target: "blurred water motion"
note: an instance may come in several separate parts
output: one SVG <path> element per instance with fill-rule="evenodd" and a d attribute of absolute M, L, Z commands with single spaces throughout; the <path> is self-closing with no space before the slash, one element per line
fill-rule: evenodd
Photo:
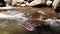
<path fill-rule="evenodd" d="M 17 20 L 10 20 L 4 19 L 0 19 L 0 33 L 4 34 L 11 34 L 16 31 L 17 32 L 21 32 L 20 31 L 22 32 L 20 34 L 23 32 L 24 34 L 25 30 L 24 32 L 25 29 L 23 27 L 19 26 L 18 22 L 19 23 Z M 2 32 L 3 32 L 4 33 L 2 33 Z M 16 34 L 17 34 L 18 33 L 16 33 Z"/>
<path fill-rule="evenodd" d="M 47 32 L 46 30 L 45 32 L 40 32 L 40 30 L 37 29 L 37 30 L 34 30 L 34 31 L 29 31 L 25 29 L 25 28 L 20 25 L 20 24 L 24 24 L 26 22 L 27 23 L 30 18 L 29 14 L 36 12 L 36 11 L 42 10 L 44 12 L 47 14 L 47 17 L 57 17 L 57 16 L 59 17 L 58 15 L 56 16 L 56 14 L 53 13 L 53 12 L 49 12 L 52 11 L 51 8 L 37 8 L 37 9 L 36 8 L 29 8 L 28 10 L 27 7 L 24 8 L 23 6 L 22 8 L 16 8 L 16 9 L 14 9 L 11 11 L 8 10 L 8 11 L 5 11 L 5 12 L 0 12 L 0 13 L 3 18 L 4 16 L 2 16 L 2 14 L 6 15 L 6 18 L 9 14 L 10 16 L 14 16 L 13 18 L 11 17 L 11 20 L 10 17 L 8 19 L 4 18 L 2 19 L 2 18 L 0 18 L 0 34 L 39 34 L 42 33 L 43 34 L 47 33 L 47 34 L 49 33 L 49 34 L 52 34 L 52 31 L 49 31 Z M 51 29 L 55 32 L 57 32 L 58 31 L 59 32 L 60 31 L 60 26 L 59 27 L 51 27 Z M 48 25 L 50 21 L 52 22 L 52 21 L 56 21 L 54 19 L 51 19 L 51 20 L 48 19 L 45 20 L 48 22 Z M 14 15 L 18 15 L 19 17 L 16 16 Z M 21 19 L 21 17 L 23 18 Z M 24 15 L 22 16 L 22 15 Z M 25 20 L 27 20 L 25 21 Z M 51 20 L 53 20 L 51 21 Z M 57 19 L 58 20 L 58 19 Z M 59 23 L 60 23 L 60 22 Z M 51 24 L 51 23 L 50 23 Z M 54 24 L 54 23 L 53 23 Z"/>
<path fill-rule="evenodd" d="M 24 23 L 25 18 L 23 17 L 24 13 L 15 12 L 9 11 L 5 11 L 7 12 L 1 12 L 0 15 L 0 34 L 24 34 L 26 33 L 26 30 L 25 28 L 19 25 L 20 24 Z M 16 32 L 18 33 L 15 33 Z M 24 33 L 24 32 L 25 32 L 25 33 Z"/>

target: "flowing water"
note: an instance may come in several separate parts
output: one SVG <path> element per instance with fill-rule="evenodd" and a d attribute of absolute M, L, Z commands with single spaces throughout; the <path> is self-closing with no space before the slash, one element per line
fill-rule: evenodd
<path fill-rule="evenodd" d="M 24 27 L 20 26 L 20 24 L 26 23 L 23 21 L 28 20 L 29 17 L 27 16 L 27 18 L 21 16 L 24 15 L 25 15 L 25 16 L 29 14 L 37 11 L 42 11 L 46 13 L 47 15 L 47 17 L 58 18 L 60 18 L 60 15 L 54 12 L 53 13 L 53 9 L 48 7 L 39 8 L 29 7 L 15 7 L 15 8 L 1 12 L 0 15 L 1 19 L 0 17 L 0 34 L 40 34 L 40 31 L 35 30 L 37 31 L 31 31 L 31 32 L 26 30 Z M 49 31 L 48 30 L 47 34 L 50 33 L 48 34 L 53 34 Z M 9 17 L 7 16 L 10 15 Z M 14 16 L 17 15 L 19 16 Z M 58 26 L 57 28 L 59 29 Z M 42 33 L 43 34 L 46 32 Z M 3 16 L 4 15 L 6 16 Z M 20 17 L 22 18 L 19 18 Z"/>

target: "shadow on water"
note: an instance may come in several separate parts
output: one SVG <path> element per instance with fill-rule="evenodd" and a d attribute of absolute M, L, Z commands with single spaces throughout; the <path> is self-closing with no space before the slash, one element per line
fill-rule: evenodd
<path fill-rule="evenodd" d="M 52 7 L 52 5 L 48 6 L 45 4 L 40 4 L 32 7 L 38 8 L 49 7 L 53 8 Z"/>

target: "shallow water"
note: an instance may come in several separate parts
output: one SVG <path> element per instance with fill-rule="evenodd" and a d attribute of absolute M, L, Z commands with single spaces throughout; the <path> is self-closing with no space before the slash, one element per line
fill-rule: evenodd
<path fill-rule="evenodd" d="M 41 33 L 44 34 L 47 33 L 47 34 L 54 34 L 51 31 L 48 31 L 48 32 L 46 31 L 46 32 L 40 32 L 41 31 L 35 30 L 35 31 L 32 31 L 31 32 L 26 30 L 25 28 L 19 25 L 21 23 L 23 22 L 23 19 L 18 19 L 18 20 L 17 19 L 0 19 L 0 34 L 41 34 Z M 52 8 L 49 8 L 49 7 L 43 7 L 43 8 L 34 8 L 34 7 L 20 7 L 20 8 L 15 7 L 15 8 L 6 11 L 19 12 L 20 13 L 30 14 L 30 13 L 36 12 L 36 11 L 42 11 L 45 12 L 47 14 L 47 17 L 52 17 L 52 18 L 55 17 L 55 18 L 57 17 L 60 18 L 60 15 L 57 15 L 55 12 L 54 13 Z M 59 27 L 57 27 L 58 29 L 56 29 L 56 27 L 51 28 L 54 29 L 55 28 L 55 32 L 56 30 L 59 30 Z M 29 17 L 28 18 L 29 18 Z M 18 21 L 19 20 L 19 21 Z"/>

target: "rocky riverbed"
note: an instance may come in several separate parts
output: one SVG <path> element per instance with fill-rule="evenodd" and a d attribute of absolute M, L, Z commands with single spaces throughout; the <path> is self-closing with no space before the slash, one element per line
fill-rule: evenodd
<path fill-rule="evenodd" d="M 4 19 L 2 19 L 0 18 L 0 34 L 45 34 L 46 33 L 46 34 L 58 34 L 59 33 L 59 31 L 58 32 L 56 30 L 58 30 L 59 28 L 58 26 L 57 29 L 56 29 L 56 27 L 54 27 L 52 29 L 54 29 L 54 31 L 52 32 L 52 31 L 44 31 L 44 32 L 40 32 L 39 30 L 35 30 L 35 31 L 29 31 L 27 30 L 25 28 L 19 25 L 20 23 L 25 23 L 23 22 L 24 19 L 6 19 L 4 18 Z M 37 12 L 37 11 L 43 11 L 46 14 L 47 18 L 54 18 L 54 19 L 57 19 L 57 18 L 60 19 L 60 14 L 54 12 L 54 10 L 51 7 L 42 7 L 42 8 L 37 8 L 37 7 L 14 7 L 13 9 L 5 10 L 5 11 L 1 11 L 1 12 L 5 12 L 6 13 L 7 11 L 12 11 L 12 14 L 13 12 L 18 12 L 18 13 L 25 13 L 25 14 L 30 14 L 30 13 Z M 27 16 L 28 18 L 30 17 Z M 17 13 L 15 13 L 16 15 Z M 11 13 L 11 12 L 10 12 Z M 1 14 L 2 15 L 2 14 Z M 6 14 L 5 14 L 6 15 Z M 20 14 L 21 15 L 21 14 Z M 13 15 L 14 16 L 14 15 Z M 4 17 L 4 16 L 3 17 Z M 7 16 L 6 16 L 7 17 Z M 54 28 L 55 28 L 55 29 Z"/>

